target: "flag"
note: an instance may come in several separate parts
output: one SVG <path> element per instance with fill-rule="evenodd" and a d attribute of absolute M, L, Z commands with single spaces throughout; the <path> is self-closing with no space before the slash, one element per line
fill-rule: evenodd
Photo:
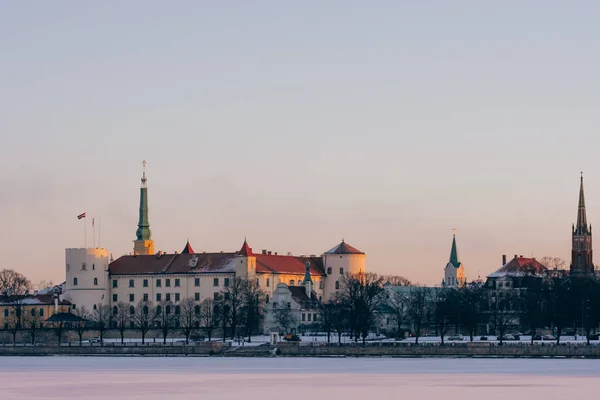
<path fill-rule="evenodd" d="M 77 216 L 78 220 L 79 220 L 86 217 L 86 213 L 83 213 Z"/>

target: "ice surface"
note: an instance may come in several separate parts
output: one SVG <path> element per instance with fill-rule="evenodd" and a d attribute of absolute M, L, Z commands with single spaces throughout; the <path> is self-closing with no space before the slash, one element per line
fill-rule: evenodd
<path fill-rule="evenodd" d="M 175 400 L 186 399 L 255 400 L 358 399 L 363 400 L 406 399 L 487 399 L 508 399 L 512 400 L 590 398 L 600 389 L 600 360 L 542 359 L 442 359 L 430 358 L 414 359 L 370 358 L 224 358 L 76 357 L 0 357 L 0 396 L 2 400 L 25 399 L 67 400 L 78 399 L 114 399 Z"/>

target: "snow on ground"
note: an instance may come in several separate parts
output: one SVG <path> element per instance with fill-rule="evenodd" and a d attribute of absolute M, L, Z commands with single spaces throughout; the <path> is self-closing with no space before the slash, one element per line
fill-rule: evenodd
<path fill-rule="evenodd" d="M 42 397 L 46 400 L 102 399 L 125 400 L 137 399 L 152 400 L 167 399 L 239 400 L 362 399 L 366 398 L 389 399 L 492 399 L 530 400 L 533 396 L 546 400 L 576 398 L 592 398 L 600 388 L 599 360 L 541 359 L 444 359 L 424 358 L 420 359 L 312 358 L 233 358 L 71 357 L 0 357 L 0 397 L 4 400 L 33 399 Z"/>

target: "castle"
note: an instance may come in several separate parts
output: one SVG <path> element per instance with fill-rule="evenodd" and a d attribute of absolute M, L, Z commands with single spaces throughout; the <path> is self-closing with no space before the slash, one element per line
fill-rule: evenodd
<path fill-rule="evenodd" d="M 132 255 L 125 255 L 113 260 L 109 259 L 109 251 L 103 248 L 66 248 L 66 276 L 65 299 L 71 302 L 73 310 L 84 307 L 91 312 L 101 304 L 108 305 L 114 308 L 117 303 L 123 302 L 133 307 L 140 301 L 151 302 L 171 301 L 175 304 L 187 298 L 200 302 L 208 298 L 215 298 L 235 278 L 254 279 L 265 293 L 267 304 L 285 298 L 294 303 L 298 313 L 298 322 L 311 318 L 302 314 L 302 304 L 307 303 L 305 299 L 328 302 L 340 287 L 340 281 L 344 275 L 366 271 L 366 254 L 343 241 L 320 256 L 304 256 L 282 255 L 275 252 L 264 250 L 255 253 L 245 239 L 238 252 L 195 253 L 188 240 L 180 253 L 155 252 L 149 222 L 147 177 L 144 164 L 140 192 L 139 219 Z"/>

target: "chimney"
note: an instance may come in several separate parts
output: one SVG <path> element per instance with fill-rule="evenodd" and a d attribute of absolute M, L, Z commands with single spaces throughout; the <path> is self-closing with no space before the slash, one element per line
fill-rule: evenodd
<path fill-rule="evenodd" d="M 502 255 L 502 266 L 506 265 L 507 261 L 506 257 L 507 257 L 506 255 Z"/>
<path fill-rule="evenodd" d="M 265 249 L 263 249 L 262 252 L 263 255 L 266 255 L 267 254 L 267 250 Z"/>
<path fill-rule="evenodd" d="M 270 251 L 268 251 L 268 255 L 272 255 L 272 252 Z"/>
<path fill-rule="evenodd" d="M 518 255 L 516 254 L 515 253 L 514 258 L 518 258 Z"/>

